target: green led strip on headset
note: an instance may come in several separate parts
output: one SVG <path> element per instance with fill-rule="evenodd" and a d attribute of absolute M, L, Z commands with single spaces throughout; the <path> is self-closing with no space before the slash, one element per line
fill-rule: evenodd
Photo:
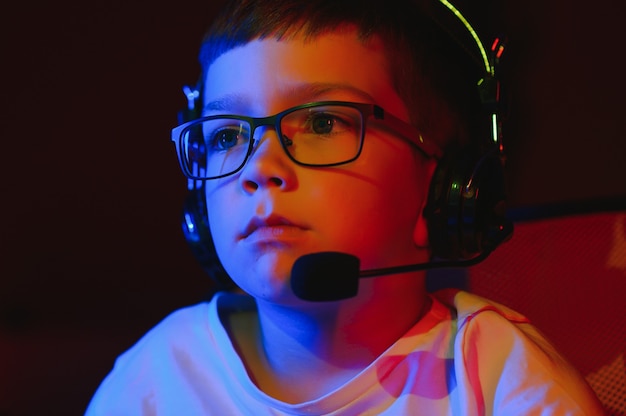
<path fill-rule="evenodd" d="M 495 73 L 495 67 L 491 64 L 489 60 L 485 49 L 481 41 L 476 32 L 472 26 L 456 7 L 452 5 L 449 1 L 445 0 L 438 0 L 446 7 L 461 21 L 473 38 L 477 45 L 479 50 L 487 73 L 494 77 Z"/>
<path fill-rule="evenodd" d="M 481 57 L 487 74 L 492 77 L 495 77 L 495 65 L 492 64 L 488 57 L 484 46 L 472 25 L 467 20 L 456 7 L 447 0 L 440 0 L 438 1 L 451 11 L 459 20 L 463 24 L 474 40 L 480 52 Z M 500 140 L 500 129 L 498 116 L 495 112 L 491 114 L 492 132 L 492 139 L 495 144 L 497 144 L 502 152 L 502 144 Z M 501 55 L 503 48 L 500 44 L 498 53 L 496 55 L 497 59 Z M 494 43 L 494 47 L 496 47 L 497 43 Z"/>

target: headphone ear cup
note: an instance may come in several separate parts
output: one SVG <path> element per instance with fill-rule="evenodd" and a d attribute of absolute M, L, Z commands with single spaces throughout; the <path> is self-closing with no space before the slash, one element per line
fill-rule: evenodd
<path fill-rule="evenodd" d="M 182 228 L 184 236 L 194 256 L 200 264 L 203 269 L 217 284 L 219 289 L 223 289 L 228 290 L 237 287 L 223 267 L 218 257 L 214 244 L 208 223 L 208 213 L 204 189 L 204 186 L 200 186 L 189 191 L 186 197 L 183 205 L 182 220 Z"/>
<path fill-rule="evenodd" d="M 466 177 L 465 185 L 459 192 L 460 203 L 462 207 L 459 233 L 460 237 L 463 257 L 471 257 L 478 255 L 488 255 L 511 236 L 513 229 L 513 223 L 505 217 L 506 206 L 505 181 L 504 170 L 502 160 L 495 151 L 482 155 L 476 162 L 470 176 Z"/>
<path fill-rule="evenodd" d="M 502 162 L 495 152 L 482 154 L 472 147 L 449 151 L 437 166 L 431 183 L 428 202 L 424 212 L 428 227 L 429 239 L 434 258 L 449 260 L 466 260 L 488 254 L 512 234 L 513 224 L 505 218 L 505 184 Z"/>
<path fill-rule="evenodd" d="M 461 247 L 459 246 L 458 229 L 459 209 L 458 205 L 459 201 L 456 190 L 450 184 L 458 182 L 459 166 L 451 152 L 447 152 L 438 163 L 431 181 L 428 200 L 423 213 L 427 223 L 429 241 L 433 258 L 449 260 L 460 258 Z"/>

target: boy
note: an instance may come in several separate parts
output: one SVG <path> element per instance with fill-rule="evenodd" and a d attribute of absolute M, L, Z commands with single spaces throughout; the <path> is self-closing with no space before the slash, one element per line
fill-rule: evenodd
<path fill-rule="evenodd" d="M 466 143 L 482 132 L 472 88 L 478 77 L 458 65 L 447 45 L 447 34 L 419 7 L 408 1 L 380 5 L 378 1 L 274 1 L 232 0 L 207 34 L 202 50 L 201 120 L 176 128 L 173 135 L 186 175 L 203 180 L 210 230 L 221 264 L 243 294 L 220 292 L 208 303 L 177 311 L 151 331 L 119 360 L 92 400 L 87 414 L 273 415 L 278 414 L 410 415 L 467 414 L 601 414 L 600 406 L 580 376 L 553 349 L 523 317 L 503 307 L 462 292 L 446 291 L 429 296 L 422 271 L 407 271 L 361 281 L 356 295 L 345 299 L 318 302 L 300 299 L 291 288 L 292 269 L 297 259 L 311 253 L 336 252 L 353 254 L 365 270 L 428 262 L 431 256 L 425 207 L 429 201 L 429 186 L 442 151 L 453 142 Z"/>

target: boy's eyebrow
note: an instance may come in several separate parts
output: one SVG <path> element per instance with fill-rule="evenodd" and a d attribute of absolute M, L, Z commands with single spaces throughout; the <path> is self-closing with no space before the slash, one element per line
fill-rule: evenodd
<path fill-rule="evenodd" d="M 317 82 L 315 83 L 308 83 L 295 85 L 287 88 L 283 96 L 290 97 L 298 97 L 302 99 L 302 102 L 296 104 L 303 104 L 317 100 L 321 97 L 334 93 L 346 94 L 360 102 L 374 103 L 373 99 L 369 94 L 364 91 L 347 84 L 339 83 L 323 83 Z M 247 100 L 243 95 L 237 94 L 229 94 L 208 102 L 203 106 L 203 114 L 210 112 L 231 111 L 238 109 L 246 108 L 249 104 Z"/>
<path fill-rule="evenodd" d="M 305 98 L 309 100 L 314 100 L 331 93 L 346 93 L 361 101 L 361 102 L 374 103 L 373 97 L 364 91 L 349 84 L 343 83 L 324 83 L 319 82 L 315 83 L 310 83 L 294 86 L 288 93 Z"/>
<path fill-rule="evenodd" d="M 208 102 L 204 105 L 202 112 L 204 114 L 208 112 L 225 111 L 229 111 L 235 108 L 240 108 L 244 104 L 245 100 L 241 95 L 235 94 L 230 94 L 219 98 L 219 99 Z"/>

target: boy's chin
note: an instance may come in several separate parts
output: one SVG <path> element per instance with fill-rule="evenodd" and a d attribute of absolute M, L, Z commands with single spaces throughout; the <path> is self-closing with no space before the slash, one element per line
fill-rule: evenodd
<path fill-rule="evenodd" d="M 239 271 L 234 279 L 238 286 L 245 292 L 256 298 L 270 301 L 295 297 L 291 288 L 291 271 L 293 264 L 292 260 L 287 261 L 278 259 L 274 256 L 261 256 L 251 267 L 244 264 L 237 265 Z"/>

